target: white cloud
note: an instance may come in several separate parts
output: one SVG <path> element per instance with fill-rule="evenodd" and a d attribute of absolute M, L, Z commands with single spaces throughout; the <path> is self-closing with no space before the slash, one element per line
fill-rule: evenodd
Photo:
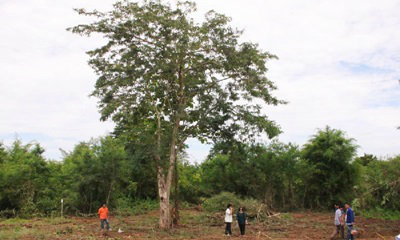
<path fill-rule="evenodd" d="M 232 17 L 234 25 L 245 29 L 244 39 L 259 43 L 261 47 L 277 55 L 281 60 L 270 62 L 269 78 L 276 82 L 279 88 L 276 95 L 289 101 L 288 105 L 275 108 L 266 106 L 266 112 L 281 125 L 284 132 L 279 138 L 284 141 L 290 141 L 302 144 L 319 129 L 327 125 L 344 130 L 351 137 L 355 138 L 360 146 L 359 155 L 365 152 L 379 155 L 398 154 L 400 131 L 394 129 L 400 123 L 400 87 L 397 80 L 400 76 L 400 46 L 398 45 L 400 21 L 398 13 L 400 9 L 400 2 L 396 1 L 280 1 L 209 1 L 198 1 L 202 9 L 213 8 Z"/>
<path fill-rule="evenodd" d="M 66 31 L 68 27 L 86 20 L 72 11 L 72 7 L 82 7 L 81 1 L 3 1 L 0 6 L 0 21 L 4 24 L 0 26 L 2 37 L 0 43 L 1 52 L 0 63 L 0 69 L 2 74 L 0 78 L 0 107 L 1 111 L 0 126 L 0 136 L 7 143 L 13 141 L 13 133 L 17 134 L 22 139 L 28 141 L 36 139 L 46 148 L 48 157 L 56 158 L 60 156 L 59 148 L 71 150 L 74 144 L 108 132 L 112 130 L 114 124 L 100 122 L 96 107 L 96 100 L 88 97 L 92 89 L 96 77 L 87 64 L 87 58 L 85 52 L 100 43 L 100 39 L 90 40 L 81 38 Z M 102 6 L 110 5 L 110 1 L 103 1 Z M 41 135 L 47 136 L 42 140 Z"/>
<path fill-rule="evenodd" d="M 289 101 L 288 105 L 274 108 L 266 107 L 266 111 L 282 126 L 284 133 L 279 137 L 283 140 L 302 144 L 318 129 L 327 125 L 344 130 L 361 146 L 359 153 L 367 152 L 382 155 L 398 153 L 400 132 L 394 128 L 400 124 L 400 87 L 397 80 L 400 76 L 399 14 L 400 2 L 395 0 L 375 1 L 282 0 L 278 1 L 253 0 L 249 1 L 231 0 L 198 0 L 198 8 L 202 12 L 212 9 L 232 17 L 234 26 L 245 29 L 243 39 L 259 43 L 262 48 L 276 54 L 280 59 L 269 63 L 269 76 L 279 87 L 276 95 Z M 48 151 L 48 156 L 59 157 L 58 148 L 70 150 L 74 143 L 104 134 L 113 129 L 113 124 L 99 122 L 95 99 L 88 97 L 93 88 L 96 77 L 87 65 L 87 57 L 84 52 L 101 44 L 101 39 L 87 39 L 68 33 L 65 29 L 86 20 L 73 12 L 72 7 L 108 9 L 114 1 L 108 0 L 89 1 L 67 0 L 23 0 L 19 1 L 3 0 L 0 4 L 0 18 L 1 24 L 0 57 L 0 137 L 16 133 L 22 135 L 28 133 L 49 136 L 41 141 Z M 189 154 L 203 158 L 208 150 L 193 143 Z M 5 141 L 10 141 L 9 137 L 3 137 Z"/>

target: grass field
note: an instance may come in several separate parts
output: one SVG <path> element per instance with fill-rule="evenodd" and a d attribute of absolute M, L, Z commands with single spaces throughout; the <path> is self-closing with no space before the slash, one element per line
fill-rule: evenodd
<path fill-rule="evenodd" d="M 0 239 L 49 239 L 53 240 L 80 239 L 191 239 L 228 239 L 223 235 L 224 227 L 223 222 L 219 218 L 197 210 L 183 210 L 181 214 L 182 222 L 180 226 L 169 231 L 163 231 L 157 228 L 158 212 L 154 211 L 141 215 L 126 217 L 111 216 L 110 221 L 112 230 L 108 232 L 102 232 L 99 228 L 99 221 L 95 218 L 70 217 L 62 218 L 39 218 L 27 220 L 23 219 L 6 219 L 0 220 Z M 264 223 L 257 223 L 252 220 L 246 229 L 247 233 L 245 239 L 328 239 L 334 227 L 331 213 L 298 212 L 281 214 L 270 218 Z M 356 217 L 357 226 L 362 234 L 356 239 L 394 239 L 394 236 L 400 233 L 400 221 L 368 219 Z M 232 239 L 239 238 L 238 227 L 234 226 Z M 117 232 L 120 227 L 122 233 Z"/>

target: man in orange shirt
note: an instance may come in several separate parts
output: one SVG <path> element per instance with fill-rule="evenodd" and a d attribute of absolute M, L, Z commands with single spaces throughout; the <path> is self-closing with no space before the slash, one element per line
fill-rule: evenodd
<path fill-rule="evenodd" d="M 107 204 L 103 204 L 101 208 L 99 208 L 98 213 L 100 220 L 101 226 L 100 224 L 102 231 L 104 228 L 104 224 L 105 222 L 107 226 L 107 230 L 111 230 L 110 229 L 108 218 L 108 209 L 106 205 Z"/>

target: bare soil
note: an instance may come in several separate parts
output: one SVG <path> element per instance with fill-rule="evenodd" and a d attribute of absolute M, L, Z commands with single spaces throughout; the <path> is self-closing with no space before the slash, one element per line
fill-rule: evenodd
<path fill-rule="evenodd" d="M 158 230 L 158 215 L 156 211 L 141 215 L 124 217 L 120 216 L 110 216 L 111 231 L 100 231 L 99 220 L 95 218 L 69 217 L 61 218 L 39 218 L 27 220 L 16 219 L 0 220 L 0 239 L 20 239 L 24 240 L 43 239 L 59 240 L 88 239 L 194 239 L 200 240 L 227 239 L 330 239 L 330 234 L 334 231 L 333 214 L 329 213 L 301 212 L 280 214 L 269 218 L 263 223 L 252 221 L 246 226 L 246 237 L 240 237 L 238 227 L 233 223 L 233 236 L 229 237 L 224 236 L 224 226 L 223 221 L 197 210 L 185 210 L 181 212 L 181 225 L 169 231 Z M 375 219 L 366 219 L 362 217 L 356 217 L 356 226 L 360 233 L 357 239 L 389 239 L 393 240 L 396 235 L 400 233 L 400 221 L 394 221 Z M 121 229 L 121 234 L 117 231 Z"/>

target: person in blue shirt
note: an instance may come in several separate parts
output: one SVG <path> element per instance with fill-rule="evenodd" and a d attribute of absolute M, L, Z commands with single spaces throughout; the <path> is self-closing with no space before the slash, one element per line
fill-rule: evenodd
<path fill-rule="evenodd" d="M 347 227 L 347 240 L 354 240 L 354 235 L 350 232 L 352 232 L 355 219 L 354 218 L 354 213 L 352 209 L 349 204 L 345 204 L 346 214 L 346 220 L 345 220 Z"/>

